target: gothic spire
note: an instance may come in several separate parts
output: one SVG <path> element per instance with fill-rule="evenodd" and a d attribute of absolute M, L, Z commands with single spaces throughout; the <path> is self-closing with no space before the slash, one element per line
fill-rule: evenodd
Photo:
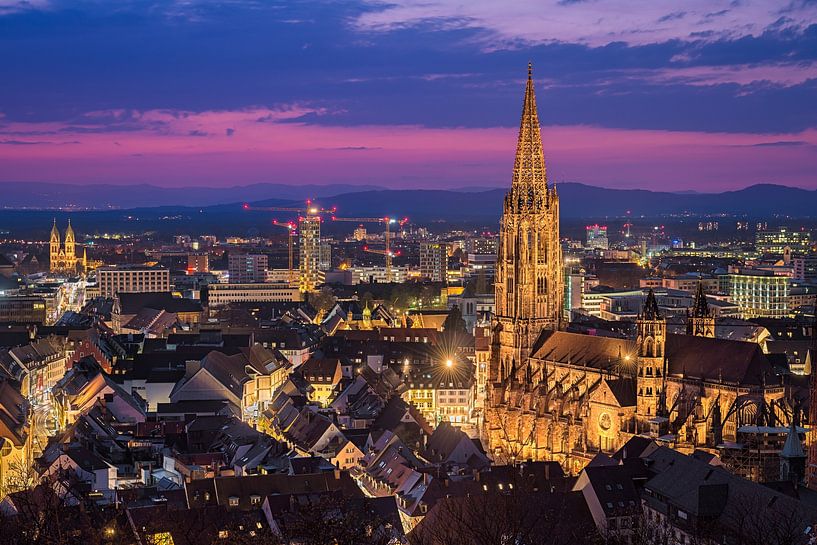
<path fill-rule="evenodd" d="M 515 160 L 512 184 L 514 188 L 522 186 L 528 189 L 545 190 L 547 186 L 547 180 L 545 163 L 541 139 L 540 128 L 536 103 L 534 84 L 532 77 L 532 64 L 528 63 L 528 76 L 524 99 Z"/>
<path fill-rule="evenodd" d="M 706 298 L 703 288 L 703 283 L 699 281 L 694 299 L 693 312 L 693 317 L 700 318 L 704 318 L 709 316 L 708 304 Z"/>
<path fill-rule="evenodd" d="M 660 314 L 658 308 L 657 302 L 652 288 L 650 288 L 647 295 L 645 303 L 643 309 L 642 316 L 644 320 L 655 320 L 660 319 Z"/>
<path fill-rule="evenodd" d="M 54 220 L 50 236 L 52 242 L 59 242 L 60 240 L 60 235 L 56 225 L 56 218 L 54 218 Z"/>

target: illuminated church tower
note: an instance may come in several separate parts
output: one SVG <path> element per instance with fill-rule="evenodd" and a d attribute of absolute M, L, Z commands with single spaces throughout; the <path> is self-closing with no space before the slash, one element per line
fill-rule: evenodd
<path fill-rule="evenodd" d="M 699 282 L 694 300 L 692 314 L 688 317 L 687 324 L 687 333 L 691 335 L 714 338 L 715 336 L 715 319 L 709 309 L 704 291 L 702 282 Z"/>
<path fill-rule="evenodd" d="M 61 238 L 55 219 L 50 235 L 50 272 L 74 273 L 78 272 L 78 267 L 84 265 L 84 258 L 82 261 L 76 257 L 76 245 L 74 232 L 69 219 L 68 226 L 65 233 L 64 247 L 61 243 Z"/>
<path fill-rule="evenodd" d="M 532 69 L 529 65 L 511 189 L 505 196 L 501 224 L 496 273 L 494 334 L 491 358 L 491 383 L 502 382 L 509 378 L 531 381 L 539 381 L 538 369 L 527 369 L 527 361 L 532 346 L 543 329 L 558 329 L 561 321 L 563 298 L 563 271 L 559 232 L 559 202 L 555 187 L 548 187 L 546 169 L 532 77 Z"/>
<path fill-rule="evenodd" d="M 654 417 L 658 414 L 662 404 L 662 392 L 664 387 L 665 363 L 664 357 L 667 328 L 666 320 L 660 315 L 656 299 L 651 288 L 647 296 L 643 309 L 636 322 L 637 328 L 638 368 L 637 387 L 637 414 L 641 419 L 646 420 Z"/>

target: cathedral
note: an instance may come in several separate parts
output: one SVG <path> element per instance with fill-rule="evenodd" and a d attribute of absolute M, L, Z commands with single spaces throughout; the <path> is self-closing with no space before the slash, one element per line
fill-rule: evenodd
<path fill-rule="evenodd" d="M 85 252 L 82 258 L 77 257 L 76 252 L 76 245 L 74 232 L 69 219 L 67 229 L 66 227 L 64 246 L 61 242 L 60 235 L 55 218 L 50 235 L 50 272 L 75 273 L 86 269 L 87 255 Z"/>
<path fill-rule="evenodd" d="M 712 449 L 727 442 L 735 442 L 746 426 L 787 426 L 802 413 L 800 391 L 775 369 L 774 362 L 757 344 L 715 338 L 715 323 L 699 285 L 685 335 L 670 334 L 651 290 L 637 319 L 635 340 L 570 333 L 562 328 L 563 270 L 559 236 L 559 202 L 555 187 L 548 185 L 530 65 L 511 187 L 504 200 L 495 288 L 496 310 L 492 328 L 490 363 L 483 429 L 492 457 L 500 463 L 528 459 L 558 461 L 574 475 L 599 453 L 611 454 L 636 435 L 652 437 L 681 450 Z"/>

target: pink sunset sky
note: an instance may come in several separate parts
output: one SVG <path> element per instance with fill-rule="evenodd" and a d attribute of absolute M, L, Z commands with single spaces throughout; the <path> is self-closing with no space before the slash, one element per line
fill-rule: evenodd
<path fill-rule="evenodd" d="M 524 0 L 508 5 L 490 0 L 405 0 L 268 6 L 264 3 L 160 0 L 149 10 L 130 0 L 113 5 L 83 0 L 0 1 L 0 182 L 143 183 L 165 186 L 229 186 L 263 182 L 295 184 L 355 183 L 396 188 L 428 187 L 503 186 L 509 182 L 527 61 L 534 60 L 543 141 L 551 180 L 621 188 L 718 191 L 772 182 L 817 190 L 817 3 L 804 1 L 660 0 L 646 4 L 629 0 Z"/>

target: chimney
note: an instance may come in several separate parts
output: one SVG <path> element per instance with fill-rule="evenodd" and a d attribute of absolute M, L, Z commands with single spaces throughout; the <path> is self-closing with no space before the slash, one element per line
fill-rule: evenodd
<path fill-rule="evenodd" d="M 428 473 L 423 473 L 423 481 L 424 485 L 428 485 L 430 482 L 430 474 Z"/>
<path fill-rule="evenodd" d="M 545 475 L 545 479 L 548 480 L 550 479 L 550 469 L 549 462 L 545 462 L 544 471 Z"/>
<path fill-rule="evenodd" d="M 340 480 L 341 476 L 341 471 L 339 468 L 335 468 L 333 471 L 335 480 Z"/>
<path fill-rule="evenodd" d="M 474 469 L 472 470 L 474 481 L 476 482 L 480 482 L 481 474 L 480 476 L 480 472 L 478 469 Z"/>

